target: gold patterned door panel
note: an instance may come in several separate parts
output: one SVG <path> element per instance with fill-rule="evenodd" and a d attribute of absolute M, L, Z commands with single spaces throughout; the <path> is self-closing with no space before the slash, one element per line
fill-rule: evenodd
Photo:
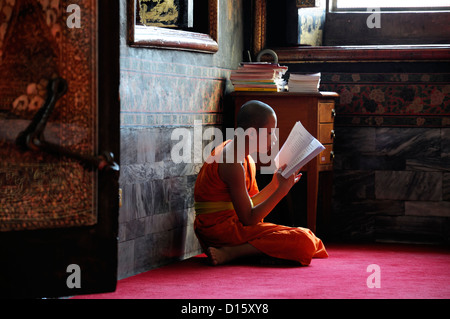
<path fill-rule="evenodd" d="M 114 154 L 118 162 L 119 142 L 119 2 L 106 0 L 0 0 L 0 257 L 0 297 L 56 297 L 115 290 L 117 269 L 118 180 L 118 170 L 104 169 L 104 158 L 97 155 L 106 150 Z M 81 286 L 73 286 L 69 279 L 71 269 L 77 269 Z"/>
<path fill-rule="evenodd" d="M 80 17 L 81 28 L 68 27 L 71 17 L 67 10 L 68 1 L 59 0 L 53 1 L 39 0 L 11 0 L 0 2 L 0 53 L 0 206 L 0 231 L 93 225 L 97 220 L 95 191 L 96 185 L 96 172 L 86 170 L 77 162 L 69 159 L 34 151 L 21 151 L 15 143 L 17 135 L 26 128 L 46 99 L 49 80 L 59 76 L 68 82 L 68 91 L 58 102 L 49 120 L 44 133 L 46 139 L 76 152 L 91 154 L 97 153 L 97 134 L 96 130 L 97 104 L 96 90 L 97 86 L 96 53 L 96 0 L 83 1 Z"/>

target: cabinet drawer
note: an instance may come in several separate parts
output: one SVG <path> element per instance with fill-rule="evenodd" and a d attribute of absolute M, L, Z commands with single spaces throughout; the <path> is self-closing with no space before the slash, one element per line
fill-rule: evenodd
<path fill-rule="evenodd" d="M 328 164 L 332 164 L 334 159 L 333 145 L 331 144 L 326 144 L 325 146 L 324 144 L 325 150 L 320 153 L 319 156 L 319 164 L 323 164 L 321 165 Z"/>
<path fill-rule="evenodd" d="M 335 113 L 335 103 L 333 102 L 319 102 L 319 122 L 323 123 L 326 122 L 332 122 L 334 121 Z"/>
<path fill-rule="evenodd" d="M 324 124 L 319 124 L 319 141 L 323 144 L 333 143 L 334 139 L 334 134 L 333 123 L 328 123 Z"/>

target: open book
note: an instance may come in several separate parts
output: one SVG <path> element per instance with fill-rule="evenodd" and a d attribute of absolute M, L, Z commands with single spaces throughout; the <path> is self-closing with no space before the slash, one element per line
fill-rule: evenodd
<path fill-rule="evenodd" d="M 326 148 L 305 129 L 299 120 L 294 126 L 281 149 L 275 157 L 275 164 L 277 168 L 281 167 L 285 164 L 288 164 L 282 173 L 283 178 L 294 173 L 314 158 Z"/>

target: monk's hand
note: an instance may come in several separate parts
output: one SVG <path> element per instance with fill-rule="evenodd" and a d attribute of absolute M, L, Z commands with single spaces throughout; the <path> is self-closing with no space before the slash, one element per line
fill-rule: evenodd
<path fill-rule="evenodd" d="M 301 179 L 302 174 L 297 172 L 290 175 L 285 178 L 286 177 L 283 177 L 282 173 L 286 167 L 286 165 L 283 165 L 285 166 L 279 168 L 274 174 L 274 178 L 277 184 L 277 188 L 284 192 L 286 195 L 292 187 L 294 185 Z"/>

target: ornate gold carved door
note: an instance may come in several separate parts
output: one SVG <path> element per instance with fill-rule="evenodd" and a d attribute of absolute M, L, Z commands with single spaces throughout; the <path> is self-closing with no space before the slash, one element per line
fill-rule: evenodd
<path fill-rule="evenodd" d="M 79 0 L 74 3 L 64 0 L 0 0 L 0 240 L 0 251 L 2 262 L 0 266 L 0 295 L 8 297 L 51 297 L 113 290 L 115 288 L 117 255 L 118 170 L 109 166 L 116 163 L 99 155 L 103 151 L 108 151 L 118 162 L 119 124 L 118 79 L 119 11 L 117 1 L 97 0 Z"/>

